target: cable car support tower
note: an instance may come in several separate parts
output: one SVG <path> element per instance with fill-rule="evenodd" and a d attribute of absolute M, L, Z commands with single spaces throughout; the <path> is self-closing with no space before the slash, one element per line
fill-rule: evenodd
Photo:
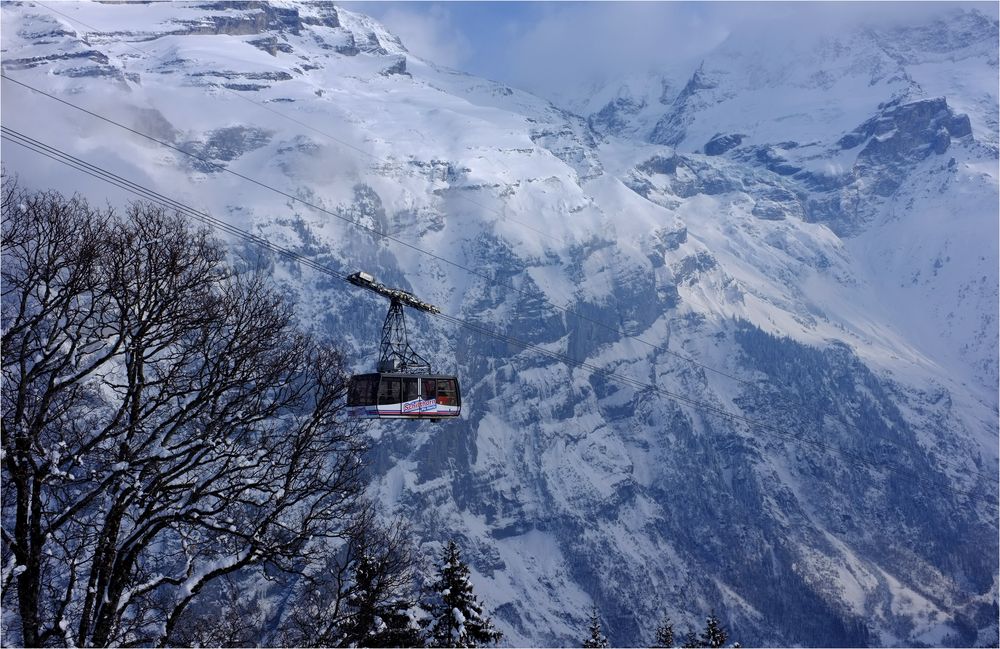
<path fill-rule="evenodd" d="M 407 291 L 387 287 L 376 281 L 372 275 L 359 271 L 349 276 L 348 281 L 355 285 L 372 291 L 390 300 L 390 306 L 382 328 L 379 358 L 377 368 L 377 372 L 401 372 L 419 374 L 428 374 L 432 371 L 430 363 L 413 349 L 408 340 L 403 309 L 404 305 L 433 314 L 440 314 L 440 309 L 418 299 Z"/>

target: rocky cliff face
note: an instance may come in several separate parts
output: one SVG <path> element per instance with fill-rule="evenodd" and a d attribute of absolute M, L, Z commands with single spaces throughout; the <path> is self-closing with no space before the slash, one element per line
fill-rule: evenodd
<path fill-rule="evenodd" d="M 997 253 L 996 23 L 976 12 L 951 13 L 921 26 L 854 31 L 818 43 L 762 50 L 757 38 L 733 36 L 695 70 L 638 84 L 582 116 L 508 87 L 440 68 L 412 56 L 383 26 L 328 3 L 194 3 L 3 5 L 3 72 L 199 156 L 194 160 L 4 81 L 4 123 L 348 273 L 362 268 L 439 306 L 444 312 L 612 372 L 624 382 L 418 313 L 410 319 L 415 343 L 441 369 L 462 375 L 464 418 L 448 425 L 376 424 L 372 494 L 414 522 L 425 546 L 456 537 L 472 563 L 476 585 L 512 644 L 563 645 L 577 643 L 594 602 L 615 645 L 649 643 L 652 620 L 667 612 L 683 631 L 714 609 L 743 644 L 973 644 L 996 642 L 997 557 Z M 234 241 L 234 254 L 267 265 L 299 300 L 302 316 L 350 349 L 360 370 L 372 367 L 384 303 Z M 108 196 L 107 186 L 4 144 L 4 164 L 33 184 Z M 219 164 L 301 199 L 296 201 L 225 173 Z"/>

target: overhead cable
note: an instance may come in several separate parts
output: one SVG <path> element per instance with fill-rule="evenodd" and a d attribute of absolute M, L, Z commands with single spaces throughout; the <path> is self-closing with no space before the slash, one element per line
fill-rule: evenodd
<path fill-rule="evenodd" d="M 751 383 L 728 372 L 710 366 L 686 355 L 656 344 L 616 327 L 582 314 L 571 308 L 555 304 L 543 294 L 531 293 L 514 285 L 470 268 L 458 262 L 448 259 L 359 222 L 351 218 L 322 207 L 230 169 L 223 165 L 132 128 L 0 72 L 0 77 L 24 87 L 55 101 L 189 157 L 227 173 L 284 196 L 289 199 L 367 231 L 375 236 L 383 238 L 481 278 L 493 285 L 498 285 L 530 298 L 540 300 L 555 309 L 623 337 L 631 339 L 650 348 L 734 381 L 747 385 Z M 322 131 L 316 131 L 356 150 L 362 150 L 345 143 Z M 368 152 L 364 152 L 367 156 L 376 157 Z M 268 107 L 269 111 L 281 114 Z"/>
<path fill-rule="evenodd" d="M 663 388 L 516 338 L 484 324 L 459 318 L 443 313 L 429 315 L 481 335 L 493 338 L 590 373 L 600 375 L 643 393 L 656 394 L 687 405 L 700 412 L 720 417 L 795 442 L 813 446 L 877 470 L 886 470 L 911 479 L 928 487 L 948 490 L 958 496 L 964 496 L 995 506 L 996 500 L 977 492 L 957 488 L 952 485 L 928 479 L 921 474 L 901 465 L 888 461 L 877 462 L 855 452 L 837 447 L 823 441 L 794 434 L 776 426 L 731 412 L 713 404 L 695 399 Z M 348 275 L 294 251 L 220 220 L 185 204 L 17 131 L 0 125 L 0 133 L 9 141 L 153 202 L 270 250 L 323 274 L 350 282 Z M 979 472 L 971 472 L 974 476 L 987 480 L 993 479 Z"/>

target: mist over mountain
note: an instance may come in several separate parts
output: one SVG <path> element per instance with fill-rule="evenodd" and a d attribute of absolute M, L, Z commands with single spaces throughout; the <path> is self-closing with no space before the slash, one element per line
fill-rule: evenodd
<path fill-rule="evenodd" d="M 579 644 L 594 604 L 614 646 L 648 644 L 663 613 L 681 630 L 698 629 L 713 609 L 743 646 L 985 645 L 998 643 L 998 219 L 998 22 L 989 14 L 966 6 L 926 13 L 894 26 L 844 23 L 814 38 L 753 25 L 732 34 L 687 68 L 647 69 L 580 92 L 562 108 L 541 97 L 416 58 L 383 24 L 329 2 L 244 2 L 127 3 L 7 3 L 2 4 L 3 124 L 347 274 L 362 269 L 500 337 L 420 313 L 408 314 L 411 341 L 439 370 L 461 376 L 463 418 L 446 424 L 376 421 L 370 492 L 387 510 L 411 521 L 425 549 L 457 539 L 487 608 L 510 645 L 561 646 Z M 386 303 L 353 287 L 233 238 L 232 258 L 265 267 L 297 301 L 301 318 L 343 347 L 358 371 L 373 371 Z M 130 194 L 5 140 L 2 163 L 27 184 L 121 204 Z M 588 365 L 567 363 L 503 339 L 505 335 Z M 33 91 L 15 80 L 88 110 L 90 115 Z"/>

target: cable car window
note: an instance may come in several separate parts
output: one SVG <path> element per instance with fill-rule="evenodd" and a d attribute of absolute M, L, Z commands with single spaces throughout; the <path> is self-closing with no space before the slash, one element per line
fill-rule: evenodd
<path fill-rule="evenodd" d="M 454 379 L 437 379 L 437 400 L 439 404 L 453 406 L 458 405 Z"/>
<path fill-rule="evenodd" d="M 351 379 L 348 397 L 348 405 L 353 406 L 371 404 L 375 403 L 374 399 L 376 395 L 377 385 L 377 381 L 370 376 L 358 376 Z"/>
<path fill-rule="evenodd" d="M 436 399 L 436 392 L 437 388 L 435 379 L 425 379 L 421 379 L 422 389 L 421 397 L 424 399 Z"/>
<path fill-rule="evenodd" d="M 417 377 L 411 378 L 402 378 L 402 401 L 405 402 L 417 399 Z"/>
<path fill-rule="evenodd" d="M 350 406 L 361 405 L 361 394 L 363 394 L 361 387 L 362 379 L 353 379 L 350 384 L 348 395 L 348 405 Z"/>
<path fill-rule="evenodd" d="M 378 404 L 393 404 L 401 402 L 400 382 L 399 378 L 387 378 L 383 377 L 380 383 L 378 395 Z"/>

